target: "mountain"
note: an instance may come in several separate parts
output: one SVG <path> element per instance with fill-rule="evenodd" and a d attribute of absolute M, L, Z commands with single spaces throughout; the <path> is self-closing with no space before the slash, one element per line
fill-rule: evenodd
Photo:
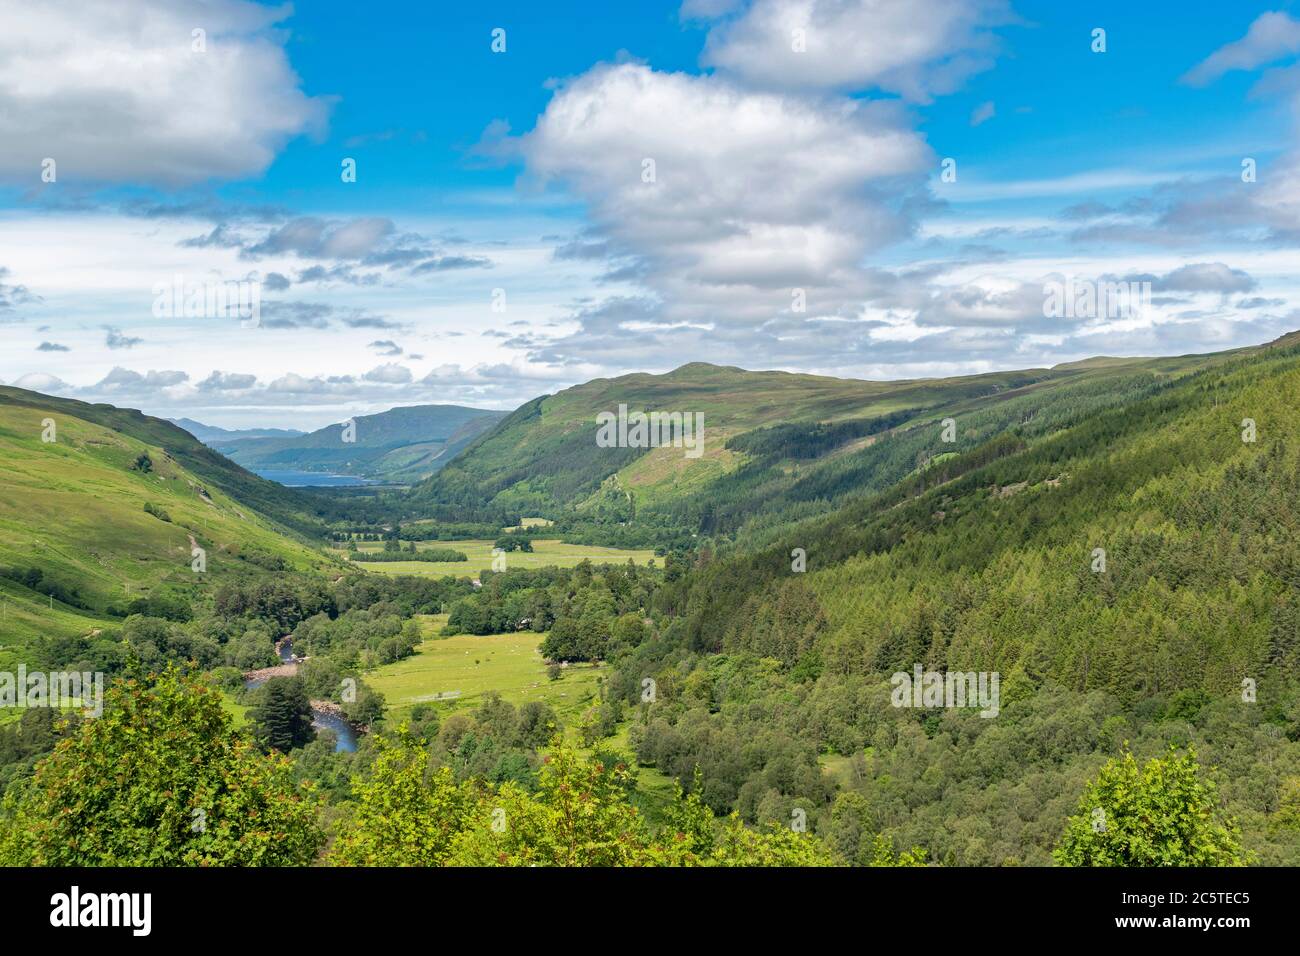
<path fill-rule="evenodd" d="M 829 511 L 847 498 L 882 489 L 949 451 L 931 441 L 947 417 L 959 422 L 963 441 L 979 440 L 1036 417 L 1041 424 L 1054 420 L 1064 407 L 1100 407 L 1195 370 L 1213 357 L 1188 356 L 1168 359 L 1124 359 L 944 379 L 874 382 L 690 363 L 664 375 L 636 374 L 597 380 L 530 401 L 495 425 L 439 472 L 410 490 L 411 499 L 445 520 L 520 514 L 545 517 L 594 543 L 685 545 L 696 535 L 762 534 L 785 520 Z M 703 453 L 693 458 L 681 447 L 600 447 L 597 416 L 617 412 L 622 405 L 628 412 L 653 411 L 703 415 Z"/>
<path fill-rule="evenodd" d="M 300 437 L 215 439 L 207 443 L 247 468 L 261 470 L 292 470 L 346 474 L 394 482 L 416 481 L 437 471 L 473 439 L 504 416 L 504 412 L 449 405 L 406 406 L 355 419 L 355 442 L 344 441 L 346 423 L 331 425 Z"/>
<path fill-rule="evenodd" d="M 1259 863 L 1294 865 L 1300 856 L 1290 794 L 1300 781 L 1300 569 L 1300 344 L 1291 335 L 1269 346 L 1208 356 L 1123 362 L 1124 374 L 1020 389 L 998 402 L 977 401 L 956 417 L 957 442 L 944 443 L 940 428 L 927 424 L 880 438 L 897 449 L 876 464 L 883 473 L 894 459 L 914 466 L 895 480 L 863 484 L 837 508 L 805 516 L 787 510 L 769 532 L 672 562 L 652 604 L 660 617 L 654 639 L 610 651 L 609 700 L 635 709 L 647 677 L 659 689 L 653 712 L 634 731 L 637 760 L 671 776 L 701 775 L 711 807 L 758 821 L 787 821 L 795 807 L 850 860 L 869 861 L 874 834 L 896 847 L 923 846 L 932 861 L 947 865 L 1049 865 L 1068 814 L 1093 812 L 1079 797 L 1102 763 L 1130 749 L 1140 762 L 1189 746 L 1218 788 L 1213 799 L 1240 823 L 1243 844 Z M 998 675 L 1001 697 L 995 712 L 901 702 L 892 690 L 918 667 L 929 673 Z M 1084 363 L 1090 375 L 1111 364 Z"/>
<path fill-rule="evenodd" d="M 248 429 L 230 430 L 201 423 L 188 418 L 167 419 L 172 423 L 182 428 L 201 441 L 208 444 L 219 441 L 233 441 L 241 439 L 281 438 L 293 438 L 303 436 L 304 432 L 294 429 Z"/>
<path fill-rule="evenodd" d="M 134 631 L 132 649 L 169 661 L 237 661 L 244 648 L 263 655 L 287 631 L 342 674 L 362 657 L 385 667 L 420 646 L 415 614 L 445 613 L 445 627 L 481 635 L 536 627 L 543 655 L 575 664 L 602 662 L 587 724 L 597 747 L 627 748 L 643 780 L 679 779 L 710 810 L 784 832 L 798 818 L 843 861 L 867 865 L 912 846 L 939 865 L 1048 865 L 1070 818 L 1088 828 L 1100 768 L 1132 751 L 1139 764 L 1190 747 L 1215 812 L 1232 817 L 1230 842 L 1261 864 L 1300 864 L 1300 419 L 1300 335 L 1263 346 L 1210 355 L 1085 361 L 1055 368 L 938 380 L 876 383 L 692 365 L 668 374 L 604 379 L 530 402 L 481 435 L 440 473 L 399 498 L 412 518 L 534 507 L 557 516 L 548 536 L 658 536 L 667 551 L 651 566 L 628 562 L 482 572 L 478 584 L 357 571 L 347 578 L 273 509 L 311 528 L 313 499 L 257 479 L 172 425 L 129 411 L 0 389 L 0 669 L 103 659 L 123 666 L 117 633 Z M 705 414 L 705 450 L 606 448 L 596 441 L 596 416 L 621 405 Z M 895 684 L 918 669 L 998 687 L 986 707 L 897 697 Z M 116 628 L 127 588 L 149 597 L 149 614 Z M 208 553 L 208 573 L 195 576 L 188 563 L 191 534 Z M 463 717 L 487 725 L 504 713 L 495 701 Z M 488 775 L 502 757 L 488 749 L 471 775 Z M 157 621 L 179 603 L 194 614 Z M 369 726 L 383 728 L 378 700 Z"/>
<path fill-rule="evenodd" d="M 223 582 L 287 571 L 321 571 L 333 565 L 309 543 L 322 529 L 311 499 L 249 473 L 203 445 L 176 425 L 127 409 L 90 404 L 0 386 L 0 453 L 4 478 L 0 485 L 0 593 L 5 598 L 0 630 L 4 645 L 95 632 L 110 623 L 114 612 L 143 597 L 187 603 Z M 206 552 L 206 571 L 196 574 L 191 567 L 194 545 Z"/>

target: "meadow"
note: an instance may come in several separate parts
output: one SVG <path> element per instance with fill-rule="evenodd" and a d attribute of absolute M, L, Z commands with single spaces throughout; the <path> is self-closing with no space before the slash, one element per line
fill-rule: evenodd
<path fill-rule="evenodd" d="M 544 635 L 530 631 L 482 636 L 463 635 L 441 638 L 436 635 L 448 618 L 446 614 L 419 616 L 427 637 L 412 656 L 366 673 L 365 682 L 386 697 L 389 721 L 400 721 L 416 703 L 437 704 L 443 713 L 477 707 L 487 693 L 494 691 L 516 706 L 535 700 L 549 704 L 567 725 L 576 725 L 583 713 L 597 701 L 597 682 L 605 667 L 598 664 L 572 664 L 563 668 L 561 678 L 551 681 L 539 650 Z"/>
<path fill-rule="evenodd" d="M 442 638 L 435 636 L 447 620 L 447 615 L 427 615 L 418 617 L 428 637 L 411 657 L 367 672 L 365 682 L 386 697 L 388 722 L 400 725 L 416 703 L 436 704 L 442 716 L 478 707 L 487 693 L 495 692 L 515 706 L 541 700 L 553 708 L 565 727 L 567 740 L 576 745 L 579 741 L 578 728 L 586 712 L 598 703 L 598 684 L 608 670 L 604 664 L 571 664 L 563 668 L 561 678 L 552 682 L 538 649 L 545 635 L 529 632 L 476 636 L 464 635 Z M 636 766 L 637 792 L 634 802 L 652 814 L 670 801 L 675 781 L 651 767 Z M 623 722 L 614 735 L 582 751 L 615 751 L 634 761 L 628 738 L 631 720 Z"/>
<path fill-rule="evenodd" d="M 630 559 L 638 565 L 646 565 L 655 559 L 654 551 L 642 549 L 637 550 L 566 543 L 557 539 L 533 539 L 533 552 L 514 551 L 505 555 L 506 567 L 513 569 L 529 569 L 545 567 L 574 567 L 586 558 L 594 563 L 624 563 Z M 494 541 L 485 539 L 417 542 L 417 548 L 448 548 L 465 553 L 468 560 L 463 562 L 408 562 L 360 563 L 369 571 L 377 573 L 434 577 L 476 575 L 482 570 L 492 568 Z M 359 542 L 357 547 L 362 552 L 382 550 L 382 542 Z"/>

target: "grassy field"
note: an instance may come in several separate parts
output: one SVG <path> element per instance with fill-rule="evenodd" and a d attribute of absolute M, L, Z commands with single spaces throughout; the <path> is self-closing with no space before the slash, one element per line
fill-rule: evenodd
<path fill-rule="evenodd" d="M 533 552 L 511 552 L 505 555 L 507 568 L 572 567 L 588 558 L 594 563 L 623 563 L 630 559 L 641 566 L 656 558 L 652 550 L 632 550 L 564 543 L 556 539 L 533 539 Z M 463 562 L 389 562 L 364 564 L 366 570 L 379 573 L 435 577 L 452 576 L 477 576 L 480 570 L 492 568 L 494 541 L 481 539 L 460 541 L 432 541 L 416 543 L 419 548 L 449 548 L 466 553 L 468 560 Z M 383 545 L 378 542 L 363 542 L 358 544 L 360 551 L 380 551 Z"/>
<path fill-rule="evenodd" d="M 222 704 L 223 708 L 233 719 L 235 727 L 241 727 L 248 722 L 248 713 L 252 708 L 248 705 L 238 703 L 231 694 L 222 691 Z"/>
<path fill-rule="evenodd" d="M 96 630 L 114 630 L 119 621 L 66 606 L 57 601 L 51 603 L 47 597 L 40 595 L 7 580 L 0 579 L 0 670 L 14 671 L 20 661 L 30 664 L 31 657 L 27 649 L 52 637 L 83 636 L 93 634 Z"/>
<path fill-rule="evenodd" d="M 538 649 L 544 636 L 533 632 L 478 636 L 463 635 L 447 638 L 434 636 L 446 621 L 446 614 L 420 617 L 428 637 L 413 656 L 368 672 L 364 681 L 386 697 L 390 719 L 400 720 L 417 703 L 435 703 L 444 712 L 476 707 L 487 692 L 496 691 L 506 700 L 518 705 L 539 699 L 551 705 L 566 725 L 574 725 L 596 699 L 596 682 L 603 669 L 600 665 L 569 665 L 559 680 L 551 682 Z"/>
<path fill-rule="evenodd" d="M 0 458 L 4 463 L 0 492 L 0 566 L 41 569 L 45 576 L 96 609 L 142 596 L 165 582 L 196 596 L 237 574 L 256 573 L 257 566 L 241 560 L 246 553 L 283 559 L 288 566 L 302 569 L 327 567 L 320 553 L 285 536 L 266 520 L 189 471 L 167 452 L 97 424 L 64 415 L 0 403 Z M 4 639 L 83 635 L 103 624 L 100 615 L 80 613 L 9 586 L 2 588 L 11 605 L 0 616 L 0 644 Z M 206 574 L 195 574 L 191 568 L 191 538 L 206 551 Z M 45 421 L 56 422 L 55 441 L 44 442 Z M 141 454 L 151 459 L 147 470 L 134 465 Z M 145 512 L 147 504 L 166 518 Z"/>
<path fill-rule="evenodd" d="M 539 517 L 522 517 L 520 525 L 504 529 L 507 531 L 519 531 L 534 528 L 551 526 L 554 522 L 548 519 Z"/>
<path fill-rule="evenodd" d="M 417 702 L 433 703 L 444 715 L 478 706 L 484 695 L 493 690 L 516 706 L 536 700 L 549 704 L 564 723 L 567 739 L 576 744 L 582 715 L 598 701 L 597 683 L 605 668 L 600 665 L 569 665 L 558 682 L 549 680 L 538 648 L 544 636 L 530 632 L 481 636 L 464 635 L 441 639 L 434 636 L 446 621 L 446 614 L 419 617 L 428 636 L 412 657 L 373 670 L 365 676 L 366 683 L 386 696 L 389 721 L 399 724 Z M 637 767 L 637 803 L 652 815 L 672 798 L 673 780 L 651 767 Z M 627 739 L 631 722 L 626 720 L 614 736 L 597 742 L 595 747 L 582 750 L 614 750 L 634 759 Z M 438 695 L 458 692 L 458 696 L 438 699 Z"/>
<path fill-rule="evenodd" d="M 658 821 L 660 811 L 670 804 L 674 793 L 675 781 L 655 768 L 637 764 L 632 748 L 628 741 L 628 732 L 632 725 L 632 721 L 624 721 L 614 736 L 600 741 L 591 750 L 614 751 L 625 755 L 631 760 L 637 776 L 635 803 L 654 821 Z"/>

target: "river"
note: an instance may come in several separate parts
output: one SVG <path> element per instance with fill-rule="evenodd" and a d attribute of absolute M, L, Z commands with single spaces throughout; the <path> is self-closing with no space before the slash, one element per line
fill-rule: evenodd
<path fill-rule="evenodd" d="M 357 749 L 358 733 L 343 717 L 312 706 L 312 726 L 318 730 L 327 729 L 333 731 L 336 736 L 335 752 L 353 752 Z M 278 646 L 278 656 L 285 665 L 293 665 L 292 641 L 286 637 Z M 266 682 L 266 676 L 245 679 L 244 685 L 247 689 L 257 687 Z"/>

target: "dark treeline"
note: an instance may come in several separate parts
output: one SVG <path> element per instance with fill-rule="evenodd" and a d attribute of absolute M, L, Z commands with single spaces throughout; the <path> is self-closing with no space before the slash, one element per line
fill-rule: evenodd
<path fill-rule="evenodd" d="M 810 459 L 819 457 L 853 440 L 888 430 L 913 418 L 924 409 L 904 409 L 889 415 L 863 419 L 854 419 L 830 423 L 788 423 L 756 429 L 728 439 L 725 447 L 750 455 L 757 459 Z"/>
<path fill-rule="evenodd" d="M 437 563 L 450 562 L 463 562 L 469 560 L 464 552 L 449 548 L 417 549 L 412 541 L 408 549 L 395 548 L 378 551 L 353 551 L 349 553 L 349 559 L 354 561 L 375 563 L 407 561 Z"/>

